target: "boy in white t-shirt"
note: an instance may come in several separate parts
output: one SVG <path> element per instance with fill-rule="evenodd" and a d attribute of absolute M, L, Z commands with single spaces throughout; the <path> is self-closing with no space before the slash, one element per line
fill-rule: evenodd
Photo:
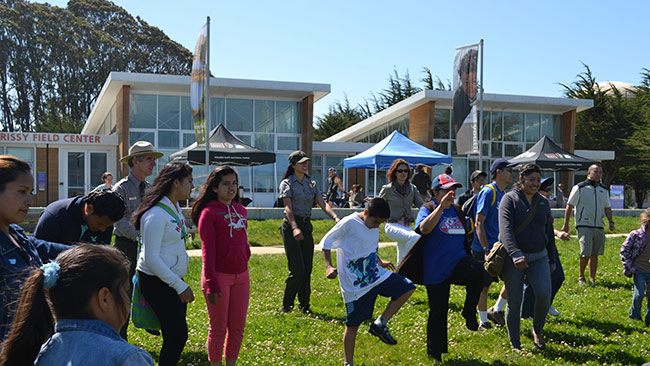
<path fill-rule="evenodd" d="M 382 261 L 378 255 L 379 227 L 390 215 L 390 207 L 383 198 L 373 198 L 363 213 L 355 213 L 341 219 L 323 238 L 320 244 L 322 248 L 326 267 L 326 277 L 333 280 L 340 271 L 339 282 L 347 312 L 346 319 L 346 327 L 343 338 L 345 365 L 352 366 L 356 336 L 359 326 L 363 321 L 371 319 L 377 295 L 392 297 L 385 310 L 369 327 L 369 332 L 385 343 L 392 345 L 398 343 L 391 335 L 387 327 L 387 322 L 402 306 L 415 290 L 415 286 L 410 280 L 386 269 L 394 270 L 393 263 Z M 332 266 L 331 249 L 337 249 L 337 268 Z"/>

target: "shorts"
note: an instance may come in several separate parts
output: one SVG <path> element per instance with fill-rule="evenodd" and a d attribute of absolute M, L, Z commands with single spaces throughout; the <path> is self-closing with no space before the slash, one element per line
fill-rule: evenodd
<path fill-rule="evenodd" d="M 351 327 L 358 327 L 362 322 L 373 318 L 373 312 L 376 299 L 378 295 L 391 298 L 391 300 L 395 300 L 408 291 L 415 289 L 413 282 L 407 278 L 392 272 L 388 278 L 373 288 L 357 300 L 346 303 L 346 326 Z"/>
<path fill-rule="evenodd" d="M 580 250 L 580 257 L 586 257 L 594 255 L 604 255 L 604 248 L 606 237 L 604 231 L 604 229 L 600 228 L 582 227 L 578 227 L 577 230 L 579 240 Z"/>
<path fill-rule="evenodd" d="M 497 283 L 499 282 L 498 277 L 493 277 L 488 274 L 487 271 L 484 270 L 482 271 L 483 275 L 483 287 L 488 287 L 493 283 Z M 481 264 L 482 268 L 485 261 L 485 251 L 478 252 L 472 249 L 471 253 L 473 258 L 478 261 Z"/>

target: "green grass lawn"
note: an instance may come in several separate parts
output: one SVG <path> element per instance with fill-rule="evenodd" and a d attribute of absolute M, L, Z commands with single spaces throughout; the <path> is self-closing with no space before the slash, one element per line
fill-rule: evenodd
<path fill-rule="evenodd" d="M 248 222 L 249 228 L 248 232 L 249 236 L 249 241 L 251 246 L 279 246 L 283 245 L 281 235 L 279 228 L 282 221 L 281 219 L 271 219 L 267 220 L 251 220 Z M 606 231 L 608 233 L 622 233 L 626 234 L 640 227 L 638 217 L 615 217 L 616 228 L 614 232 Z M 330 220 L 312 220 L 314 241 L 318 243 L 329 229 L 334 226 L 334 221 Z M 194 240 L 188 242 L 188 249 L 196 249 L 200 248 L 200 240 L 197 233 Z M 382 223 L 380 230 L 380 241 L 385 242 L 392 241 L 385 236 Z M 573 216 L 570 220 L 570 235 L 576 235 Z M 559 218 L 555 220 L 555 228 L 560 229 L 564 220 Z"/>
<path fill-rule="evenodd" d="M 597 285 L 579 286 L 577 282 L 577 258 L 579 250 L 577 240 L 574 238 L 567 242 L 557 241 L 567 279 L 553 303 L 560 313 L 560 317 L 549 317 L 545 330 L 547 350 L 534 351 L 530 332 L 532 320 L 522 320 L 522 345 L 525 354 L 518 354 L 510 350 L 506 328 L 494 328 L 485 332 L 472 332 L 466 329 L 460 312 L 464 298 L 464 288 L 452 286 L 449 317 L 449 353 L 443 356 L 443 364 L 455 365 L 639 365 L 650 360 L 648 329 L 643 322 L 627 319 L 632 295 L 632 281 L 623 275 L 618 252 L 624 238 L 611 238 L 607 240 L 605 255 L 601 257 Z M 246 332 L 239 360 L 239 365 L 341 365 L 343 361 L 342 339 L 345 311 L 337 280 L 327 280 L 324 276 L 324 266 L 321 254 L 317 252 L 314 259 L 314 269 L 312 277 L 312 309 L 316 315 L 310 317 L 295 311 L 286 315 L 280 312 L 282 292 L 287 271 L 284 255 L 252 256 L 249 266 L 252 280 L 252 290 Z M 368 334 L 364 323 L 358 334 L 355 357 L 356 365 L 430 365 L 425 352 L 426 335 L 425 330 L 428 307 L 425 288 L 418 287 L 417 291 L 389 324 L 392 333 L 400 343 L 389 347 Z M 204 298 L 200 293 L 201 258 L 192 258 L 186 278 L 197 296 L 188 309 L 189 337 L 180 365 L 208 365 L 205 343 L 207 335 L 208 321 Z M 130 342 L 144 348 L 157 360 L 162 340 L 130 326 L 129 333 Z M 395 248 L 384 248 L 379 251 L 383 258 L 395 260 Z M 382 311 L 387 301 L 381 297 L 376 303 L 375 317 Z M 492 286 L 489 305 L 496 300 L 500 286 Z M 276 231 L 278 224 L 269 224 Z M 251 235 L 257 230 L 251 225 Z"/>

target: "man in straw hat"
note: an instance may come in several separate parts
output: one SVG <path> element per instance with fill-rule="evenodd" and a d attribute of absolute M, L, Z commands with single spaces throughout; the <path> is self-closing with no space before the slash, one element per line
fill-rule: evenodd
<path fill-rule="evenodd" d="M 121 163 L 127 163 L 130 169 L 130 174 L 126 177 L 122 179 L 113 186 L 113 190 L 121 194 L 124 199 L 126 206 L 126 210 L 123 218 L 115 223 L 114 236 L 115 234 L 115 242 L 114 246 L 125 254 L 130 261 L 130 278 L 134 275 L 137 259 L 138 237 L 139 233 L 131 222 L 131 217 L 133 213 L 139 205 L 146 190 L 150 187 L 149 183 L 144 180 L 151 175 L 156 164 L 155 160 L 162 157 L 163 153 L 155 151 L 154 147 L 150 142 L 142 141 L 137 141 L 129 148 L 129 154 L 120 159 Z M 126 330 L 129 322 L 127 321 L 120 331 L 122 338 L 126 340 L 127 336 Z M 132 291 L 129 291 L 129 297 L 132 297 Z"/>

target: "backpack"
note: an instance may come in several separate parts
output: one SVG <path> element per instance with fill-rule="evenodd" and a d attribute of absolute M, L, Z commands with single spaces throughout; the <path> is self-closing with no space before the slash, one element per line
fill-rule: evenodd
<path fill-rule="evenodd" d="M 476 202 L 477 194 L 474 194 L 463 204 L 462 209 L 462 214 L 465 218 L 468 225 L 468 229 L 466 235 L 466 247 L 468 241 L 470 247 L 473 239 L 475 228 L 475 206 Z M 493 197 L 490 206 L 491 207 L 495 205 L 497 193 L 493 183 L 487 185 L 492 189 L 493 193 Z"/>

